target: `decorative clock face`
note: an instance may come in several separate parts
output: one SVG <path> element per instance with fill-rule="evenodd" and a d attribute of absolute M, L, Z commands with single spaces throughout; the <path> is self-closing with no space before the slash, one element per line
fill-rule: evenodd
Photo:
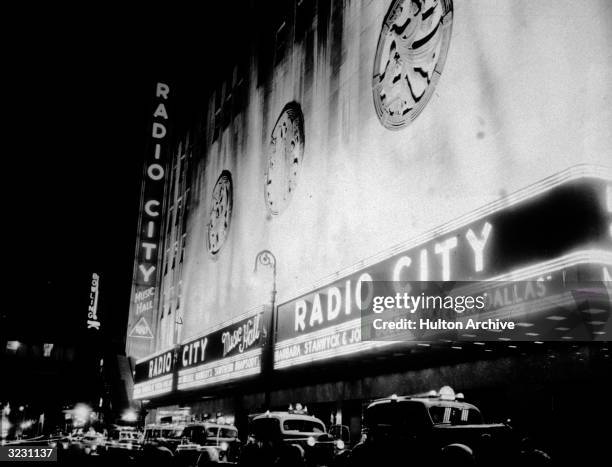
<path fill-rule="evenodd" d="M 449 44 L 452 22 L 452 0 L 394 0 L 385 17 L 378 43 L 375 59 L 372 84 L 374 104 L 379 120 L 386 128 L 394 130 L 402 129 L 412 122 L 424 108 L 433 92 L 444 65 Z"/>
<path fill-rule="evenodd" d="M 232 212 L 233 200 L 233 187 L 231 175 L 229 171 L 224 170 L 219 177 L 213 189 L 211 206 L 207 232 L 207 246 L 208 250 L 212 255 L 216 255 L 223 245 L 229 233 Z"/>
<path fill-rule="evenodd" d="M 265 184 L 265 199 L 268 210 L 275 215 L 280 214 L 287 206 L 297 186 L 297 181 L 304 151 L 304 120 L 300 106 L 296 103 L 289 103 L 283 110 L 272 132 Z"/>

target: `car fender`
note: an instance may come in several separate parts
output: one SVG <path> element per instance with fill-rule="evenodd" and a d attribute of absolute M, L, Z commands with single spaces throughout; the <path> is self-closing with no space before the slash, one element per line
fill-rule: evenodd
<path fill-rule="evenodd" d="M 291 444 L 288 446 L 295 449 L 300 453 L 300 457 L 303 458 L 304 458 L 305 455 L 305 451 L 303 447 L 298 444 Z"/>

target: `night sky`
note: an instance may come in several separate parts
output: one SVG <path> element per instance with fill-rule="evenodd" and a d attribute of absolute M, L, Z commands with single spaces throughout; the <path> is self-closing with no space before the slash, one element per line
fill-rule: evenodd
<path fill-rule="evenodd" d="M 220 62 L 236 39 L 214 40 L 219 34 L 219 12 L 199 13 L 182 12 L 175 21 L 163 11 L 151 16 L 126 16 L 117 12 L 100 12 L 77 19 L 54 12 L 39 11 L 36 18 L 28 17 L 5 58 L 10 86 L 4 89 L 8 104 L 9 129 L 4 153 L 5 183 L 10 201 L 4 229 L 9 260 L 11 305 L 1 309 L 0 331 L 5 338 L 26 341 L 69 341 L 82 331 L 86 319 L 89 283 L 92 271 L 100 273 L 100 307 L 105 331 L 119 343 L 127 321 L 134 254 L 142 165 L 148 147 L 154 82 L 167 79 L 177 89 L 174 112 L 187 118 L 196 111 L 202 112 L 209 83 L 215 81 Z"/>

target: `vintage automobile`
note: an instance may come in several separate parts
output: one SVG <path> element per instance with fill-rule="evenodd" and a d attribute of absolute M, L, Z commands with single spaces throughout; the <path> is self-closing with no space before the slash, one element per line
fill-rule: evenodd
<path fill-rule="evenodd" d="M 143 449 L 160 448 L 166 448 L 173 452 L 175 451 L 177 446 L 182 443 L 182 434 L 185 425 L 177 424 L 150 424 L 145 427 L 142 443 Z"/>
<path fill-rule="evenodd" d="M 319 419 L 311 415 L 298 404 L 295 409 L 290 408 L 287 412 L 273 411 L 255 415 L 250 417 L 249 438 L 243 447 L 240 459 L 240 465 L 245 466 L 273 465 L 302 466 L 315 467 L 335 465 L 336 458 L 347 450 L 344 442 L 340 439 L 336 439 L 327 432 L 324 423 Z"/>
<path fill-rule="evenodd" d="M 518 438 L 508 423 L 484 423 L 481 412 L 474 405 L 464 402 L 462 394 L 456 394 L 448 385 L 438 391 L 412 396 L 392 396 L 374 401 L 367 406 L 364 417 L 365 426 L 362 439 L 353 449 L 349 457 L 348 464 L 353 467 L 368 466 L 377 464 L 388 466 L 424 463 L 459 465 L 517 465 L 522 456 L 535 453 L 543 460 L 549 457 L 541 451 L 523 452 Z"/>
<path fill-rule="evenodd" d="M 150 451 L 156 449 L 168 449 L 176 458 L 177 465 L 193 465 L 202 457 L 210 461 L 235 462 L 238 457 L 240 446 L 237 429 L 234 425 L 223 423 L 217 423 L 215 419 L 207 421 L 175 424 L 156 424 L 148 425 L 145 429 L 143 441 L 143 451 Z"/>
<path fill-rule="evenodd" d="M 193 456 L 193 452 L 206 452 L 209 459 L 213 461 L 230 462 L 236 462 L 238 458 L 240 449 L 240 441 L 238 437 L 238 430 L 234 425 L 212 421 L 206 421 L 189 423 L 184 426 L 181 435 L 181 443 L 176 446 L 175 454 L 181 456 Z"/>
<path fill-rule="evenodd" d="M 106 450 L 109 451 L 114 450 L 137 451 L 142 449 L 143 434 L 133 427 L 114 426 L 110 431 L 106 443 Z"/>
<path fill-rule="evenodd" d="M 106 440 L 103 434 L 95 432 L 88 432 L 83 435 L 75 437 L 71 443 L 75 448 L 82 450 L 85 454 L 90 455 L 99 455 L 101 451 L 105 450 L 105 444 Z"/>

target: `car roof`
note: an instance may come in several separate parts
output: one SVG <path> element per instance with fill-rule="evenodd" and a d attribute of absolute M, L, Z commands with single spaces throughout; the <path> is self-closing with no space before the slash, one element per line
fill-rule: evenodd
<path fill-rule="evenodd" d="M 184 425 L 174 424 L 150 424 L 145 427 L 145 429 L 170 429 L 174 430 L 175 429 L 179 429 L 184 427 Z"/>
<path fill-rule="evenodd" d="M 321 420 L 311 415 L 303 414 L 296 414 L 287 412 L 273 411 L 272 412 L 260 414 L 256 415 L 252 420 L 257 420 L 269 418 L 273 418 L 281 420 L 285 420 L 289 419 L 294 420 L 302 420 L 315 421 L 324 424 Z"/>
<path fill-rule="evenodd" d="M 227 428 L 236 430 L 236 426 L 229 424 L 221 424 L 212 422 L 208 422 L 204 421 L 205 422 L 191 422 L 184 425 L 185 428 L 188 427 L 200 426 L 211 427 Z"/>
<path fill-rule="evenodd" d="M 429 408 L 436 406 L 453 407 L 478 410 L 475 406 L 469 403 L 462 401 L 442 399 L 438 397 L 421 397 L 403 396 L 399 396 L 396 398 L 391 398 L 389 397 L 376 400 L 369 404 L 368 408 L 378 405 L 388 403 L 392 403 L 393 401 L 400 402 L 404 402 L 408 401 L 422 404 Z"/>

